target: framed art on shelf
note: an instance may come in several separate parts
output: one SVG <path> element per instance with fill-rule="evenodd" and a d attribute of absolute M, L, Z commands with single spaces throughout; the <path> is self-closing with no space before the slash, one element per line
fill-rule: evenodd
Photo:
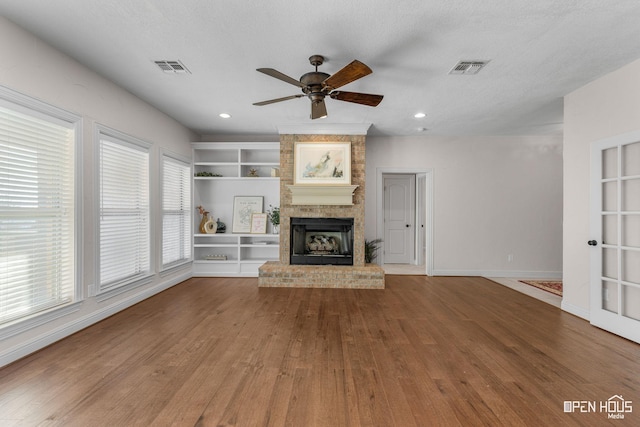
<path fill-rule="evenodd" d="M 251 224 L 250 233 L 255 234 L 266 234 L 267 222 L 267 213 L 253 213 L 251 217 Z"/>
<path fill-rule="evenodd" d="M 263 196 L 234 196 L 232 232 L 235 233 L 250 233 L 252 225 L 252 214 L 257 213 L 263 213 Z"/>
<path fill-rule="evenodd" d="M 308 184 L 329 185 L 333 184 L 338 185 L 351 185 L 351 142 L 332 142 L 316 143 L 296 142 L 294 148 L 294 185 Z"/>

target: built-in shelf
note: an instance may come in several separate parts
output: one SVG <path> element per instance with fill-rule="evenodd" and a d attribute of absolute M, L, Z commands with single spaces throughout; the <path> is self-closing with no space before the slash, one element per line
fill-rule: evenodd
<path fill-rule="evenodd" d="M 261 143 L 201 142 L 192 144 L 194 171 L 194 206 L 203 206 L 213 219 L 219 219 L 227 225 L 226 233 L 203 234 L 196 231 L 201 218 L 197 209 L 194 209 L 194 224 L 196 228 L 193 238 L 194 255 L 193 276 L 258 276 L 258 267 L 267 261 L 277 261 L 279 257 L 279 234 L 269 234 L 232 233 L 233 219 L 233 205 L 235 196 L 263 196 L 263 212 L 273 206 L 279 206 L 279 177 L 272 175 L 277 175 L 280 164 L 279 143 L 267 142 Z"/>
<path fill-rule="evenodd" d="M 292 195 L 291 205 L 353 205 L 353 195 L 358 185 L 317 185 L 287 185 Z"/>

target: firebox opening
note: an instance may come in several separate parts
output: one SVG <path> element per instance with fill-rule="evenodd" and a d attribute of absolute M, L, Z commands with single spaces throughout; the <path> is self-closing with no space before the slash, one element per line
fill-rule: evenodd
<path fill-rule="evenodd" d="M 291 245 L 290 264 L 295 265 L 353 265 L 353 250 L 354 218 L 291 218 Z"/>

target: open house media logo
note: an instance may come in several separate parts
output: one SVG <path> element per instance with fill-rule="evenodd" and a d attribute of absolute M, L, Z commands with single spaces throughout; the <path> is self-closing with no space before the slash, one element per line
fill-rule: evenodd
<path fill-rule="evenodd" d="M 608 419 L 624 419 L 625 415 L 633 412 L 632 401 L 626 400 L 621 395 L 615 395 L 604 401 L 564 401 L 564 413 L 606 413 Z"/>

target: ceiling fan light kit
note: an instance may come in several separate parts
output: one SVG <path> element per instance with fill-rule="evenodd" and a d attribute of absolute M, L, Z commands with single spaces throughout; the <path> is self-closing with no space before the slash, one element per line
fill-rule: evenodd
<path fill-rule="evenodd" d="M 318 71 L 318 67 L 324 63 L 324 57 L 320 55 L 312 55 L 309 59 L 311 65 L 315 67 L 315 71 L 305 73 L 298 81 L 272 68 L 259 68 L 258 71 L 290 84 L 300 87 L 303 93 L 255 103 L 252 105 L 261 106 L 306 96 L 311 100 L 311 119 L 325 118 L 327 114 L 325 99 L 328 95 L 332 99 L 375 107 L 382 101 L 383 95 L 378 95 L 334 90 L 372 73 L 371 68 L 356 59 L 332 75 Z"/>

